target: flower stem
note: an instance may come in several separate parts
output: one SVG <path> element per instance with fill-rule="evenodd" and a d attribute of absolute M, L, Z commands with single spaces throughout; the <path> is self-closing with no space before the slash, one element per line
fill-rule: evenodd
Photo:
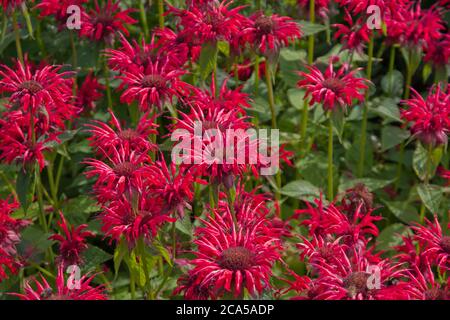
<path fill-rule="evenodd" d="M 23 52 L 21 44 L 20 35 L 20 31 L 17 20 L 16 12 L 14 11 L 13 10 L 12 16 L 13 26 L 15 37 L 16 48 L 18 57 L 19 60 L 22 65 L 24 64 L 24 59 Z"/>
<path fill-rule="evenodd" d="M 363 114 L 361 130 L 361 134 L 359 150 L 359 159 L 358 163 L 357 172 L 358 177 L 362 177 L 364 172 L 364 167 L 367 135 L 368 109 L 369 89 L 367 89 L 364 102 L 363 109 Z M 374 47 L 374 37 L 373 32 L 370 37 L 369 45 L 368 50 L 368 54 L 369 58 L 367 66 L 367 79 L 370 81 L 372 77 L 373 55 Z"/>
<path fill-rule="evenodd" d="M 164 28 L 164 5 L 163 0 L 157 0 L 158 10 L 158 16 L 159 26 L 160 28 Z"/>
<path fill-rule="evenodd" d="M 308 61 L 310 65 L 313 63 L 314 49 L 314 41 L 315 39 L 314 34 L 313 34 L 308 37 Z M 309 5 L 309 19 L 311 23 L 315 23 L 315 0 L 310 0 Z"/>
<path fill-rule="evenodd" d="M 104 58 L 104 74 L 105 84 L 107 96 L 107 101 L 108 109 L 112 111 L 113 111 L 112 95 L 111 91 L 109 75 L 109 69 L 106 56 Z"/>
<path fill-rule="evenodd" d="M 176 224 L 177 223 L 173 222 L 172 227 L 172 248 L 173 264 L 175 263 L 176 255 L 177 244 L 176 231 Z"/>
<path fill-rule="evenodd" d="M 270 108 L 271 114 L 271 119 L 272 129 L 276 129 L 277 127 L 276 117 L 275 110 L 274 95 L 273 91 L 272 76 L 270 68 L 270 64 L 266 61 L 265 68 L 265 75 L 268 92 L 268 100 Z"/>
<path fill-rule="evenodd" d="M 333 180 L 333 126 L 331 116 L 331 110 L 329 114 L 328 133 L 328 194 L 328 201 L 332 201 L 334 197 L 333 192 L 334 187 Z"/>
<path fill-rule="evenodd" d="M 145 39 L 147 41 L 149 38 L 149 30 L 147 18 L 145 11 L 144 4 L 143 0 L 139 0 L 139 9 L 141 21 Z"/>
<path fill-rule="evenodd" d="M 259 82 L 260 78 L 259 73 L 260 61 L 260 57 L 256 53 L 255 60 L 254 71 L 255 75 L 254 90 L 254 94 L 256 98 L 258 96 L 259 86 Z M 267 60 L 266 63 L 267 65 Z"/>
<path fill-rule="evenodd" d="M 393 82 L 393 72 L 395 60 L 396 53 L 396 49 L 394 45 L 392 45 L 390 49 L 389 67 L 388 72 L 389 78 L 390 88 L 392 88 Z"/>
<path fill-rule="evenodd" d="M 431 177 L 431 168 L 432 158 L 433 148 L 432 144 L 428 144 L 427 149 L 426 169 L 424 181 L 425 185 L 429 185 Z M 421 205 L 420 216 L 420 223 L 423 223 L 424 221 L 426 210 L 425 204 L 423 201 Z"/>

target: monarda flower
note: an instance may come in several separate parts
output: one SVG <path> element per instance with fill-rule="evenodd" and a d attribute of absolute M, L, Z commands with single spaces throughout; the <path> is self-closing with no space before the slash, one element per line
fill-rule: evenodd
<path fill-rule="evenodd" d="M 410 227 L 414 230 L 415 234 L 413 238 L 420 244 L 421 252 L 428 257 L 428 260 L 433 262 L 440 268 L 444 271 L 450 269 L 450 236 L 446 236 L 443 232 L 436 215 L 433 221 L 426 220 L 426 226 L 421 225 L 417 224 L 417 225 Z"/>
<path fill-rule="evenodd" d="M 429 62 L 437 69 L 441 68 L 445 68 L 449 62 L 450 58 L 450 34 L 443 34 L 441 39 L 426 44 L 424 61 Z"/>
<path fill-rule="evenodd" d="M 368 83 L 367 79 L 355 77 L 355 73 L 360 70 L 358 69 L 348 72 L 348 66 L 344 65 L 336 72 L 334 69 L 332 60 L 329 65 L 324 74 L 316 66 L 306 66 L 309 72 L 300 72 L 299 74 L 303 79 L 298 82 L 298 87 L 306 89 L 306 98 L 311 96 L 309 104 L 321 103 L 325 111 L 331 111 L 338 107 L 346 110 L 347 106 L 352 106 L 355 100 L 361 102 L 364 98 L 364 91 L 368 89 Z"/>
<path fill-rule="evenodd" d="M 14 219 L 11 215 L 20 205 L 15 201 L 10 202 L 9 199 L 5 200 L 0 200 L 0 282 L 8 277 L 7 271 L 15 273 L 20 266 L 20 263 L 17 257 L 17 249 L 16 247 L 20 241 L 20 232 L 22 228 L 29 224 L 28 220 Z"/>
<path fill-rule="evenodd" d="M 88 132 L 92 135 L 87 139 L 90 140 L 90 145 L 94 147 L 99 154 L 104 157 L 114 153 L 114 150 L 121 150 L 121 149 L 133 151 L 139 154 L 144 154 L 151 150 L 153 150 L 157 147 L 149 140 L 150 135 L 158 133 L 156 130 L 157 126 L 154 122 L 154 117 L 150 118 L 146 113 L 140 119 L 136 127 L 137 128 L 126 128 L 121 125 L 119 120 L 112 111 L 110 111 L 111 119 L 109 125 L 100 121 L 93 121 L 93 124 L 87 124 Z"/>
<path fill-rule="evenodd" d="M 94 287 L 90 284 L 95 276 L 84 276 L 79 279 L 79 288 L 77 288 L 77 284 L 73 283 L 73 288 L 66 284 L 66 281 L 64 277 L 64 267 L 59 265 L 56 280 L 56 285 L 55 289 L 52 288 L 45 278 L 41 274 L 41 282 L 32 277 L 32 281 L 27 280 L 24 285 L 24 294 L 15 293 L 11 294 L 18 297 L 22 300 L 107 300 L 108 298 L 105 292 L 105 288 L 102 286 Z M 32 282 L 34 282 L 36 289 L 33 289 Z"/>
<path fill-rule="evenodd" d="M 180 30 L 174 31 L 166 27 L 162 29 L 157 29 L 153 32 L 158 39 L 157 44 L 160 51 L 173 54 L 173 57 L 179 59 L 178 64 L 180 67 L 185 64 L 188 60 L 193 61 L 197 61 L 200 56 L 201 50 L 201 42 L 196 39 L 192 39 L 192 38 L 188 31 L 184 30 Z"/>
<path fill-rule="evenodd" d="M 125 88 L 120 98 L 121 102 L 129 104 L 136 100 L 141 111 L 145 112 L 154 108 L 162 110 L 166 102 L 172 102 L 174 96 L 182 97 L 190 87 L 188 84 L 180 80 L 180 76 L 186 72 L 180 69 L 174 69 L 166 56 L 166 59 L 154 62 L 150 62 L 145 69 L 141 68 L 128 71 L 124 71 L 122 75 L 117 77 L 122 80 L 119 90 Z"/>
<path fill-rule="evenodd" d="M 230 214 L 226 213 L 224 217 L 218 216 L 214 218 L 208 216 L 207 220 L 202 220 L 204 226 L 196 231 L 196 238 L 194 242 L 198 248 L 193 254 L 197 257 L 190 262 L 194 267 L 190 273 L 193 278 L 192 285 L 201 287 L 212 288 L 215 296 L 222 296 L 228 292 L 236 297 L 241 295 L 245 287 L 252 297 L 270 287 L 271 270 L 274 262 L 280 258 L 277 252 L 277 239 L 271 239 L 263 233 L 264 229 L 259 226 L 264 223 L 264 219 L 259 219 L 250 227 L 246 228 L 233 222 Z"/>
<path fill-rule="evenodd" d="M 74 112 L 73 107 L 70 102 L 72 98 L 72 80 L 65 78 L 72 76 L 72 72 L 60 72 L 62 67 L 56 65 L 52 66 L 48 65 L 33 71 L 31 65 L 26 61 L 24 65 L 18 61 L 14 70 L 5 65 L 0 65 L 0 92 L 10 94 L 9 99 L 9 103 L 16 108 L 21 108 L 25 111 L 35 113 L 37 108 L 42 106 L 47 109 L 47 113 L 51 114 L 53 112 L 58 111 L 67 115 L 72 115 Z"/>
<path fill-rule="evenodd" d="M 95 102 L 99 100 L 102 96 L 104 95 L 100 92 L 106 88 L 98 82 L 95 76 L 94 77 L 90 71 L 77 91 L 76 99 L 75 104 L 80 110 L 94 110 L 96 105 L 95 106 Z"/>
<path fill-rule="evenodd" d="M 289 45 L 289 42 L 300 38 L 302 34 L 297 23 L 293 21 L 290 17 L 285 17 L 274 14 L 270 16 L 266 16 L 261 11 L 249 17 L 253 24 L 243 30 L 243 36 L 245 40 L 266 56 L 277 56 L 281 48 Z"/>
<path fill-rule="evenodd" d="M 54 234 L 48 238 L 50 239 L 59 242 L 59 254 L 58 261 L 63 267 L 67 267 L 71 265 L 78 265 L 83 263 L 81 255 L 87 248 L 86 238 L 95 236 L 92 232 L 84 230 L 88 227 L 86 223 L 77 227 L 71 226 L 68 224 L 62 212 L 59 213 L 61 220 L 57 222 L 62 234 Z"/>
<path fill-rule="evenodd" d="M 52 16 L 61 24 L 65 24 L 70 14 L 67 11 L 68 8 L 73 5 L 82 8 L 82 4 L 86 3 L 89 0 L 43 0 L 34 7 L 40 10 L 40 17 Z"/>
<path fill-rule="evenodd" d="M 102 7 L 98 4 L 98 0 L 95 0 L 95 9 L 90 11 L 88 14 L 82 14 L 80 34 L 94 41 L 102 41 L 109 45 L 113 44 L 114 37 L 116 33 L 121 32 L 127 35 L 129 34 L 126 25 L 136 23 L 137 21 L 128 15 L 133 11 L 132 9 L 122 10 L 120 7 L 120 1 L 115 2 L 112 0 L 107 0 Z"/>
<path fill-rule="evenodd" d="M 383 14 L 389 7 L 391 0 L 335 0 L 341 7 L 345 7 L 345 9 L 351 11 L 353 15 L 361 14 L 366 14 L 369 6 L 375 5 L 380 9 L 380 13 Z M 407 0 L 400 0 L 396 1 L 399 5 Z"/>
<path fill-rule="evenodd" d="M 429 91 L 427 98 L 425 99 L 416 91 L 412 87 L 413 98 L 403 101 L 404 106 L 405 104 L 409 108 L 401 110 L 402 118 L 411 124 L 410 130 L 413 135 L 414 136 L 425 145 L 437 146 L 446 144 L 448 140 L 448 135 L 450 132 L 450 96 L 448 92 L 448 86 L 443 92 L 440 85 L 434 85 Z"/>
<path fill-rule="evenodd" d="M 238 13 L 243 7 L 238 7 L 231 9 L 228 8 L 232 3 L 232 1 L 226 0 L 219 3 L 218 1 L 211 2 L 203 6 L 191 5 L 188 10 L 182 10 L 172 7 L 171 6 L 169 12 L 180 18 L 180 23 L 186 35 L 190 38 L 190 42 L 194 41 L 202 43 L 215 43 L 221 40 L 226 41 L 230 41 L 235 34 L 239 33 L 242 25 L 245 18 Z"/>
<path fill-rule="evenodd" d="M 137 195 L 136 200 L 132 199 L 133 203 L 124 198 L 112 201 L 108 206 L 104 206 L 100 219 L 102 222 L 102 231 L 114 241 L 119 242 L 122 238 L 125 239 L 129 247 L 132 248 L 136 245 L 137 241 L 141 239 L 149 244 L 164 223 L 169 222 L 175 223 L 175 219 L 172 218 L 162 210 L 162 199 L 155 197 L 152 193 L 144 191 Z"/>
<path fill-rule="evenodd" d="M 343 49 L 347 49 L 351 52 L 355 52 L 360 54 L 364 51 L 365 44 L 369 42 L 370 31 L 367 26 L 366 22 L 363 18 L 359 18 L 355 23 L 350 14 L 346 9 L 344 19 L 348 25 L 342 24 L 336 24 L 332 25 L 338 29 L 333 37 L 338 40 L 341 36 L 341 42 L 343 45 Z"/>
<path fill-rule="evenodd" d="M 16 7 L 20 6 L 24 1 L 25 0 L 1 0 L 0 3 L 1 7 L 3 8 L 4 12 L 9 12 L 13 11 Z"/>

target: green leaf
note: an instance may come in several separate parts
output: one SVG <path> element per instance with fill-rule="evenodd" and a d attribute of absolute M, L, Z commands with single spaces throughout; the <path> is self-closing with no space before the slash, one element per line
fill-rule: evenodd
<path fill-rule="evenodd" d="M 218 55 L 218 47 L 217 43 L 205 43 L 202 48 L 200 55 L 199 61 L 200 73 L 202 79 L 205 80 L 209 74 L 213 71 L 215 64 L 216 66 Z"/>
<path fill-rule="evenodd" d="M 430 63 L 426 63 L 423 68 L 422 76 L 423 80 L 423 82 L 426 82 L 431 74 L 432 72 L 432 67 Z"/>
<path fill-rule="evenodd" d="M 28 196 L 31 189 L 31 179 L 32 181 L 31 174 L 28 172 L 23 171 L 25 170 L 20 169 L 16 180 L 16 192 L 18 196 L 19 200 L 20 203 L 26 214 L 29 206 L 29 201 Z"/>
<path fill-rule="evenodd" d="M 98 266 L 109 260 L 113 257 L 112 255 L 97 247 L 92 245 L 90 245 L 83 254 L 83 259 L 85 263 L 83 267 L 84 270 L 89 271 L 94 269 Z"/>
<path fill-rule="evenodd" d="M 409 131 L 398 127 L 392 126 L 385 126 L 382 128 L 381 137 L 382 150 L 383 152 L 392 148 L 398 145 L 409 137 L 410 135 Z"/>
<path fill-rule="evenodd" d="M 292 88 L 287 91 L 287 95 L 288 99 L 292 106 L 299 110 L 303 109 L 304 103 L 304 95 L 305 91 L 296 88 Z"/>
<path fill-rule="evenodd" d="M 125 256 L 129 254 L 129 251 L 126 243 L 127 242 L 122 239 L 119 243 L 114 252 L 113 260 L 114 262 L 115 278 L 117 277 L 120 266 Z"/>
<path fill-rule="evenodd" d="M 222 52 L 227 58 L 230 54 L 230 46 L 228 42 L 226 41 L 219 41 L 218 44 L 218 48 L 220 52 Z"/>
<path fill-rule="evenodd" d="M 284 195 L 295 198 L 308 201 L 312 201 L 320 196 L 320 189 L 315 186 L 309 182 L 305 180 L 297 180 L 289 183 L 282 187 L 280 192 Z"/>
<path fill-rule="evenodd" d="M 62 209 L 68 221 L 72 224 L 80 225 L 86 223 L 88 219 L 90 214 L 100 211 L 100 207 L 94 199 L 86 195 L 83 195 L 70 199 L 63 204 Z"/>
<path fill-rule="evenodd" d="M 417 189 L 419 195 L 422 201 L 426 207 L 431 213 L 436 214 L 439 212 L 439 208 L 443 197 L 443 194 L 442 187 L 434 185 L 426 184 L 420 184 Z"/>
<path fill-rule="evenodd" d="M 162 256 L 171 267 L 173 264 L 172 260 L 168 251 L 163 245 L 159 243 L 155 243 L 155 248 L 160 252 Z"/>
<path fill-rule="evenodd" d="M 331 113 L 331 118 L 333 126 L 334 131 L 338 137 L 340 143 L 342 144 L 343 140 L 342 141 L 344 131 L 345 123 L 345 116 L 344 111 L 343 109 L 338 107 L 334 109 Z"/>
<path fill-rule="evenodd" d="M 380 250 L 392 250 L 394 246 L 401 244 L 402 240 L 400 236 L 405 234 L 408 232 L 408 228 L 404 225 L 400 223 L 396 223 L 390 225 L 382 230 L 377 239 L 377 248 Z"/>
<path fill-rule="evenodd" d="M 431 178 L 434 176 L 438 165 L 442 157 L 443 153 L 443 147 L 435 148 L 429 156 L 429 151 L 425 149 L 421 143 L 417 143 L 417 145 L 413 155 L 413 166 L 414 170 L 419 178 L 423 181 L 425 180 L 427 175 Z"/>
<path fill-rule="evenodd" d="M 380 100 L 378 99 L 374 99 L 374 102 L 370 104 L 371 108 L 372 109 L 370 110 L 379 115 L 383 118 L 387 120 L 401 122 L 403 121 L 400 118 L 400 112 L 396 102 L 394 99 L 385 97 Z"/>
<path fill-rule="evenodd" d="M 381 87 L 384 93 L 388 94 L 390 96 L 394 96 L 398 97 L 402 95 L 404 86 L 404 78 L 403 74 L 399 71 L 397 70 L 393 70 L 391 75 L 389 74 L 386 75 L 382 77 L 381 82 Z"/>
<path fill-rule="evenodd" d="M 180 231 L 184 234 L 190 236 L 188 237 L 192 238 L 192 224 L 189 215 L 185 215 L 183 218 L 179 219 L 175 222 L 176 224 L 176 229 Z"/>
<path fill-rule="evenodd" d="M 419 216 L 416 208 L 408 202 L 402 201 L 388 201 L 382 200 L 383 202 L 392 213 L 400 220 L 405 223 L 409 224 L 412 222 L 418 222 L 419 220 Z"/>
<path fill-rule="evenodd" d="M 327 26 L 325 25 L 318 24 L 309 22 L 310 21 L 302 20 L 301 20 L 297 22 L 300 26 L 302 33 L 304 37 L 316 34 L 323 31 L 327 30 Z"/>
<path fill-rule="evenodd" d="M 46 250 L 52 245 L 52 241 L 48 239 L 51 235 L 49 233 L 45 233 L 39 226 L 35 225 L 31 225 L 23 230 L 21 234 L 21 241 L 19 245 L 19 253 L 24 256 L 26 255 L 28 260 L 39 262 L 43 257 Z"/>
<path fill-rule="evenodd" d="M 383 188 L 392 183 L 395 180 L 386 180 L 370 178 L 359 178 L 361 179 L 356 179 L 345 181 L 341 181 L 340 185 L 339 186 L 339 192 L 344 192 L 349 189 L 352 188 L 358 184 L 362 184 L 366 186 L 368 190 L 372 192 Z"/>

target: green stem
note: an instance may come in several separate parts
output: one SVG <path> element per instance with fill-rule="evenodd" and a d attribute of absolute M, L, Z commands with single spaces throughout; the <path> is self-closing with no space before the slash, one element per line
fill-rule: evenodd
<path fill-rule="evenodd" d="M 331 113 L 329 114 L 328 133 L 328 200 L 332 202 L 334 197 L 333 192 L 334 187 L 333 180 L 333 126 L 331 117 Z"/>
<path fill-rule="evenodd" d="M 29 12 L 25 2 L 22 2 L 21 7 L 23 16 L 25 19 L 25 20 L 30 38 L 34 40 L 33 29 Z"/>
<path fill-rule="evenodd" d="M 259 76 L 260 61 L 260 58 L 256 53 L 255 60 L 254 71 L 255 75 L 254 92 L 255 97 L 259 96 L 258 95 L 259 87 L 260 74 Z M 268 62 L 266 61 L 265 63 L 267 64 Z"/>
<path fill-rule="evenodd" d="M 310 35 L 308 38 L 308 63 L 311 65 L 313 63 L 314 51 L 314 39 L 315 41 L 314 35 Z M 309 19 L 311 23 L 315 23 L 315 0 L 310 0 L 309 5 L 309 12 L 310 14 Z"/>
<path fill-rule="evenodd" d="M 20 35 L 20 31 L 17 20 L 16 12 L 14 11 L 13 10 L 12 16 L 14 33 L 15 35 L 15 39 L 16 47 L 18 58 L 21 64 L 24 65 L 24 59 L 23 52 L 21 44 Z"/>
<path fill-rule="evenodd" d="M 277 127 L 276 117 L 275 110 L 274 96 L 272 80 L 272 76 L 270 68 L 270 64 L 266 60 L 265 69 L 265 75 L 268 92 L 268 100 L 270 108 L 271 114 L 271 119 L 272 129 L 276 129 Z"/>
<path fill-rule="evenodd" d="M 427 149 L 426 169 L 424 181 L 425 185 L 429 185 L 431 177 L 431 169 L 432 157 L 433 149 L 432 144 L 428 144 Z M 423 223 L 425 218 L 426 209 L 425 204 L 423 201 L 421 205 L 420 216 L 420 222 Z"/>
<path fill-rule="evenodd" d="M 36 33 L 36 38 L 38 45 L 41 57 L 44 58 L 47 56 L 46 51 L 43 39 L 42 38 L 42 25 L 41 27 L 42 22 L 39 18 L 37 22 Z"/>
<path fill-rule="evenodd" d="M 145 39 L 147 42 L 149 39 L 149 30 L 147 18 L 145 11 L 144 4 L 143 0 L 139 0 L 139 9 L 141 21 Z"/>
<path fill-rule="evenodd" d="M 176 258 L 177 241 L 176 234 L 176 224 L 175 221 L 172 225 L 172 248 L 173 264 Z"/>
<path fill-rule="evenodd" d="M 163 0 L 157 0 L 158 10 L 158 18 L 159 26 L 161 29 L 164 28 L 164 5 Z"/>
<path fill-rule="evenodd" d="M 393 44 L 390 48 L 390 52 L 389 67 L 388 72 L 389 78 L 390 88 L 392 88 L 393 82 L 393 71 L 395 62 L 396 50 L 395 46 Z"/>
<path fill-rule="evenodd" d="M 0 171 L 0 177 L 8 187 L 13 195 L 15 199 L 18 199 L 18 196 L 15 189 L 13 185 L 6 175 L 3 171 Z"/>
<path fill-rule="evenodd" d="M 359 150 L 359 159 L 358 163 L 357 172 L 358 177 L 362 177 L 364 172 L 365 153 L 367 136 L 368 109 L 369 89 L 367 89 L 364 102 L 363 109 L 363 114 L 361 130 L 361 134 Z M 369 58 L 367 66 L 367 79 L 370 81 L 372 77 L 373 55 L 374 47 L 374 37 L 373 32 L 370 37 L 369 45 L 368 50 L 368 54 Z"/>
<path fill-rule="evenodd" d="M 105 84 L 107 96 L 108 109 L 113 111 L 113 106 L 111 89 L 110 85 L 109 72 L 109 68 L 107 63 L 107 59 L 108 58 L 104 57 L 104 74 Z"/>

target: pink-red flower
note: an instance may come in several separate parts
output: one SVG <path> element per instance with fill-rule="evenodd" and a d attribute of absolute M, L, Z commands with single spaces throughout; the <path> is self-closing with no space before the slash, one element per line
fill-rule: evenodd
<path fill-rule="evenodd" d="M 214 296 L 221 296 L 227 293 L 240 297 L 245 287 L 251 296 L 253 296 L 271 287 L 270 280 L 273 263 L 280 258 L 277 252 L 277 239 L 266 235 L 260 226 L 265 223 L 263 218 L 255 218 L 253 224 L 246 227 L 234 223 L 230 214 L 226 212 L 224 216 L 208 217 L 207 220 L 202 220 L 204 227 L 199 228 L 196 233 L 197 239 L 194 241 L 198 248 L 193 254 L 197 257 L 190 262 L 194 267 L 190 273 L 191 281 L 189 288 L 185 286 L 186 290 L 195 285 L 197 289 L 206 288 L 214 292 Z"/>
<path fill-rule="evenodd" d="M 347 24 L 336 24 L 332 25 L 338 29 L 333 37 L 338 40 L 341 36 L 341 43 L 343 44 L 343 48 L 348 50 L 357 52 L 358 53 L 362 53 L 365 46 L 365 44 L 369 42 L 370 31 L 367 26 L 366 22 L 363 18 L 359 18 L 355 23 L 350 14 L 346 9 L 344 19 Z"/>
<path fill-rule="evenodd" d="M 125 25 L 137 23 L 137 21 L 128 15 L 134 10 L 130 9 L 123 10 L 120 6 L 120 1 L 107 0 L 102 7 L 99 5 L 98 0 L 95 0 L 95 8 L 88 13 L 83 13 L 81 21 L 81 27 L 80 34 L 94 41 L 102 41 L 109 45 L 111 45 L 117 32 L 121 32 L 128 36 L 129 33 Z"/>
<path fill-rule="evenodd" d="M 411 124 L 411 133 L 424 144 L 434 146 L 446 144 L 448 140 L 448 135 L 450 132 L 450 95 L 448 92 L 448 86 L 443 91 L 440 85 L 434 85 L 429 91 L 427 98 L 425 99 L 416 91 L 412 88 L 413 97 L 402 102 L 409 108 L 401 110 L 402 118 Z"/>
<path fill-rule="evenodd" d="M 58 262 L 64 267 L 72 265 L 78 265 L 84 262 L 81 256 L 84 251 L 89 247 L 86 242 L 86 238 L 95 236 L 92 232 L 84 230 L 88 227 L 86 223 L 77 227 L 72 226 L 68 224 L 61 210 L 59 214 L 61 220 L 57 224 L 63 234 L 53 234 L 49 239 L 59 242 L 59 253 Z"/>
<path fill-rule="evenodd" d="M 326 111 L 332 110 L 338 107 L 346 110 L 347 106 L 352 106 L 355 100 L 360 102 L 364 100 L 364 91 L 368 89 L 368 81 L 363 78 L 356 77 L 355 74 L 358 70 L 348 71 L 348 66 L 344 65 L 337 71 L 334 70 L 333 63 L 331 60 L 324 74 L 316 66 L 306 66 L 309 72 L 299 72 L 302 79 L 298 83 L 298 87 L 306 89 L 306 98 L 311 97 L 309 104 L 321 103 Z"/>
<path fill-rule="evenodd" d="M 40 16 L 43 17 L 50 16 L 54 16 L 56 20 L 62 24 L 66 24 L 67 20 L 70 15 L 68 12 L 68 8 L 73 5 L 79 7 L 77 8 L 82 8 L 82 4 L 86 3 L 89 0 L 43 0 L 34 7 L 40 10 Z"/>
<path fill-rule="evenodd" d="M 295 22 L 289 17 L 280 16 L 276 14 L 267 17 L 263 12 L 258 12 L 250 17 L 251 23 L 248 27 L 243 30 L 243 36 L 246 40 L 249 43 L 257 49 L 263 54 L 271 56 L 272 55 L 277 54 L 282 47 L 288 46 L 289 42 L 300 38 L 302 34 L 297 23 Z"/>
<path fill-rule="evenodd" d="M 106 88 L 98 82 L 95 76 L 92 75 L 92 72 L 89 72 L 77 92 L 76 100 L 75 105 L 81 110 L 91 110 L 95 109 L 95 102 L 99 100 L 103 95 L 101 91 Z"/>
<path fill-rule="evenodd" d="M 76 283 L 68 284 L 65 279 L 63 266 L 59 266 L 57 275 L 55 288 L 52 287 L 45 278 L 41 274 L 41 280 L 39 281 L 33 277 L 31 281 L 27 280 L 24 285 L 24 294 L 15 293 L 11 294 L 18 297 L 22 300 L 107 300 L 108 298 L 104 291 L 105 291 L 103 286 L 92 287 L 91 283 L 95 276 L 95 275 L 89 277 L 84 276 L 79 279 L 79 289 Z M 34 284 L 35 288 L 33 288 L 32 281 Z"/>

